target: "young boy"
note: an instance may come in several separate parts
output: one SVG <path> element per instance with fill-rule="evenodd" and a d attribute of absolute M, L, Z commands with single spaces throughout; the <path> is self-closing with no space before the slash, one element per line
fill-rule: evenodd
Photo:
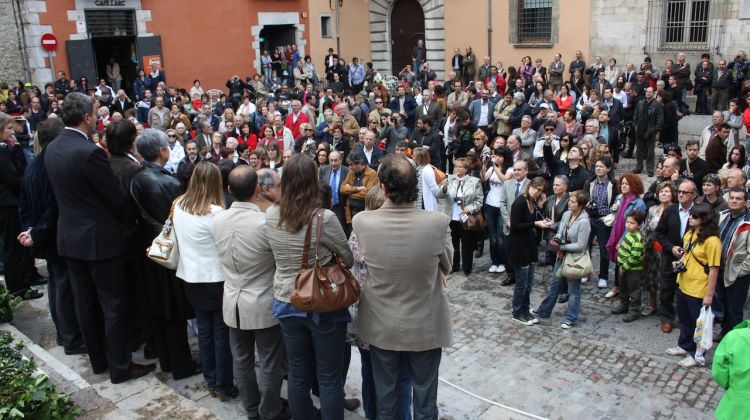
<path fill-rule="evenodd" d="M 627 216 L 625 226 L 626 232 L 619 244 L 617 261 L 620 272 L 620 305 L 611 311 L 612 314 L 628 314 L 623 318 L 623 322 L 631 322 L 639 318 L 641 299 L 641 274 L 643 270 L 644 248 L 644 239 L 640 232 L 641 225 L 644 220 L 644 214 L 636 211 Z"/>

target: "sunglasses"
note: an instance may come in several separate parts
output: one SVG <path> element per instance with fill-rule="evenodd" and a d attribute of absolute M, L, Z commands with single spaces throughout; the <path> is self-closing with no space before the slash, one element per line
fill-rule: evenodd
<path fill-rule="evenodd" d="M 176 136 L 175 134 L 168 134 L 168 137 L 173 138 L 177 137 Z"/>
<path fill-rule="evenodd" d="M 477 137 L 473 138 L 474 141 L 479 141 L 483 140 L 483 138 Z"/>
<path fill-rule="evenodd" d="M 683 194 L 687 195 L 690 194 L 694 194 L 694 192 L 692 191 L 678 190 L 678 194 Z"/>
<path fill-rule="evenodd" d="M 552 132 L 556 129 L 552 128 L 545 128 L 544 131 L 547 132 Z"/>
<path fill-rule="evenodd" d="M 375 104 L 383 104 L 383 102 L 381 101 L 376 101 Z"/>
<path fill-rule="evenodd" d="M 690 213 L 690 218 L 694 219 L 698 219 L 698 220 L 702 219 L 702 217 L 697 215 L 693 213 Z"/>

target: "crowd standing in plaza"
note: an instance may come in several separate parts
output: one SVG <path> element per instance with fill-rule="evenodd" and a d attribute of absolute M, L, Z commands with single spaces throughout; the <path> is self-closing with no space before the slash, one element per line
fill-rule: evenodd
<path fill-rule="evenodd" d="M 448 274 L 460 271 L 470 277 L 488 239 L 492 272 L 513 290 L 511 321 L 528 327 L 553 317 L 556 303 L 568 303 L 561 329 L 576 328 L 581 310 L 581 286 L 590 284 L 618 303 L 612 311 L 626 322 L 657 314 L 666 335 L 679 328 L 676 346 L 666 350 L 686 369 L 698 365 L 693 335 L 701 308 L 711 308 L 721 326 L 713 374 L 728 391 L 719 413 L 744 413 L 729 372 L 743 364 L 731 350 L 748 337 L 743 312 L 750 284 L 749 137 L 740 138 L 739 129 L 750 128 L 750 64 L 741 50 L 730 63 L 704 54 L 693 72 L 682 53 L 664 63 L 619 63 L 596 56 L 588 66 L 580 50 L 568 65 L 556 53 L 545 68 L 543 58 L 525 57 L 517 68 L 456 50 L 448 80 L 439 81 L 426 59 L 422 40 L 413 48 L 413 63 L 394 77 L 385 77 L 370 64 L 353 57 L 348 63 L 331 49 L 319 68 L 293 46 L 263 53 L 263 72 L 248 77 L 230 76 L 223 91 L 205 91 L 197 79 L 189 90 L 170 85 L 160 68 L 141 69 L 133 86 L 124 86 L 115 62 L 95 86 L 83 78 L 69 81 L 63 71 L 43 89 L 20 82 L 0 85 L 0 203 L 5 281 L 9 291 L 27 299 L 40 298 L 33 257 L 47 259 L 50 308 L 59 343 L 67 354 L 88 354 L 94 373 L 108 372 L 113 384 L 140 377 L 157 367 L 132 363 L 130 353 L 145 344 L 144 355 L 178 379 L 202 373 L 210 394 L 223 401 L 240 397 L 249 418 L 340 419 L 361 402 L 343 395 L 353 344 L 362 356 L 362 402 L 367 419 L 437 419 L 438 372 L 442 349 L 453 343 L 446 287 Z M 298 304 L 300 273 L 309 265 L 349 267 L 361 293 L 358 304 L 329 311 L 307 311 Z M 171 231 L 179 261 L 170 270 L 143 253 L 156 236 Z M 691 112 L 713 116 L 701 139 L 678 145 L 677 120 Z M 546 298 L 534 309 L 530 300 L 536 268 L 550 266 L 553 274 Z M 636 159 L 635 170 L 615 178 L 615 170 L 621 159 Z M 200 360 L 191 359 L 188 330 L 198 335 Z M 698 97 L 694 111 L 685 102 L 688 90 Z M 600 253 L 596 272 L 590 253 L 595 243 Z M 644 186 L 639 174 L 645 171 L 657 181 Z M 287 380 L 288 402 L 279 396 L 283 380 Z M 320 396 L 320 408 L 313 406 L 310 392 Z"/>

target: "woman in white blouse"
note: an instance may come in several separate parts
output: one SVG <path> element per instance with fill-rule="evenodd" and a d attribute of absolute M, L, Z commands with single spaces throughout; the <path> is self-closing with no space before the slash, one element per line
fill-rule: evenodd
<path fill-rule="evenodd" d="M 488 272 L 494 272 L 501 273 L 506 271 L 505 267 L 506 259 L 503 243 L 503 230 L 504 222 L 501 213 L 500 208 L 504 205 L 501 200 L 504 193 L 503 182 L 512 176 L 512 152 L 505 146 L 501 146 L 494 149 L 492 155 L 492 164 L 481 172 L 481 177 L 483 182 L 488 182 L 489 188 L 484 205 L 485 216 L 490 244 L 490 249 L 491 265 Z"/>
<path fill-rule="evenodd" d="M 196 165 L 186 193 L 175 200 L 173 220 L 174 230 L 180 255 L 176 275 L 185 282 L 185 293 L 188 300 L 194 308 L 198 327 L 198 337 L 201 367 L 211 395 L 223 401 L 237 396 L 238 392 L 233 382 L 232 359 L 227 328 L 222 318 L 223 272 L 214 238 L 213 225 L 215 216 L 224 210 L 224 201 L 221 176 L 219 168 L 208 161 L 201 161 Z"/>
<path fill-rule="evenodd" d="M 416 165 L 418 180 L 418 196 L 414 206 L 429 211 L 439 211 L 437 201 L 438 192 L 440 188 L 436 181 L 435 172 L 430 162 L 430 156 L 428 151 L 423 148 L 415 148 L 413 151 L 413 158 Z"/>

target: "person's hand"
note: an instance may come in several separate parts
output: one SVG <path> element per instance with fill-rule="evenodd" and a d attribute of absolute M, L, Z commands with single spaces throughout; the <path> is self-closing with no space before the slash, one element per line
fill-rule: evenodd
<path fill-rule="evenodd" d="M 18 242 L 23 246 L 25 247 L 29 247 L 33 246 L 33 241 L 30 234 L 30 231 L 25 231 L 20 233 L 17 237 Z"/>
<path fill-rule="evenodd" d="M 706 295 L 703 299 L 703 306 L 706 307 L 710 307 L 712 304 L 713 296 L 711 293 L 710 295 Z"/>
<path fill-rule="evenodd" d="M 506 226 L 509 230 L 511 225 L 509 221 L 506 222 Z"/>
<path fill-rule="evenodd" d="M 683 254 L 683 250 L 681 247 L 677 246 L 673 246 L 672 249 L 672 254 L 677 258 L 681 258 L 682 254 Z"/>
<path fill-rule="evenodd" d="M 560 250 L 558 250 L 557 253 L 557 258 L 562 260 L 563 259 L 565 255 L 564 251 Z"/>

